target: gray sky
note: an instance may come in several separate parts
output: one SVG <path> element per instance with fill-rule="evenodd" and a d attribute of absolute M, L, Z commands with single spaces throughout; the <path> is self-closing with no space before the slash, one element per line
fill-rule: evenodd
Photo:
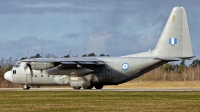
<path fill-rule="evenodd" d="M 71 49 L 71 54 L 80 56 L 86 53 L 91 53 L 93 52 L 98 55 L 102 53 L 111 55 L 112 56 L 119 56 L 142 52 L 154 49 L 170 13 L 173 7 L 178 6 L 183 6 L 187 12 L 191 38 L 194 55 L 199 59 L 200 51 L 198 48 L 200 40 L 199 35 L 200 14 L 199 9 L 200 0 L 166 0 L 168 1 L 160 0 L 87 0 L 0 0 L 0 53 L 0 57 L 5 58 L 13 57 L 16 58 L 27 57 L 27 49 L 30 56 L 43 52 L 43 54 L 52 53 L 59 57 L 66 55 Z M 156 25 L 150 26 L 152 24 Z M 150 27 L 143 28 L 147 26 Z M 138 30 L 140 28 L 144 29 Z"/>

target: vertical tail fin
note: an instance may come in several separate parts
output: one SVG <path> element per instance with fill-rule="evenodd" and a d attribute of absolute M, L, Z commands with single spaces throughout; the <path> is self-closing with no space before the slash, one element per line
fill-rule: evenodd
<path fill-rule="evenodd" d="M 122 57 L 172 57 L 185 58 L 185 59 L 189 58 L 194 57 L 193 55 L 191 43 L 190 38 L 189 30 L 188 26 L 187 17 L 185 10 L 183 7 L 174 7 L 170 15 L 163 31 L 155 49 L 152 51 L 135 54 L 127 55 Z"/>
<path fill-rule="evenodd" d="M 182 58 L 192 57 L 193 55 L 190 38 L 189 30 L 188 26 L 187 17 L 185 10 L 183 7 L 174 7 L 170 15 L 163 31 L 156 47 L 152 53 L 155 55 L 153 56 L 166 57 L 184 57 Z"/>

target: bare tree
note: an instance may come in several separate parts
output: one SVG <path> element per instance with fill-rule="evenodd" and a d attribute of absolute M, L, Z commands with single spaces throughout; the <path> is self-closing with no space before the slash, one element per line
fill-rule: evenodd
<path fill-rule="evenodd" d="M 0 67 L 1 65 L 0 72 L 0 87 L 10 87 L 8 88 L 14 87 L 16 87 L 20 84 L 16 84 L 11 82 L 4 79 L 4 75 L 7 71 L 11 70 L 13 66 L 17 61 L 17 59 L 13 59 L 11 56 L 9 59 L 2 58 L 0 61 Z"/>
<path fill-rule="evenodd" d="M 45 57 L 46 58 L 59 58 L 53 54 L 48 53 Z"/>

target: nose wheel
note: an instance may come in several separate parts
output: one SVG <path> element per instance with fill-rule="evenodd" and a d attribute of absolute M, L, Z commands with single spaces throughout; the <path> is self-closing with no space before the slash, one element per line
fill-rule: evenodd
<path fill-rule="evenodd" d="M 29 90 L 30 88 L 30 86 L 28 85 L 24 85 L 21 87 L 25 90 Z"/>

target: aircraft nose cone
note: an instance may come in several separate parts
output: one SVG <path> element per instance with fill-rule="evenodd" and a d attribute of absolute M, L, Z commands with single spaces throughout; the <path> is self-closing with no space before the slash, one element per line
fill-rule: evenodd
<path fill-rule="evenodd" d="M 4 75 L 4 78 L 9 81 L 13 82 L 12 77 L 11 71 L 7 71 Z"/>

